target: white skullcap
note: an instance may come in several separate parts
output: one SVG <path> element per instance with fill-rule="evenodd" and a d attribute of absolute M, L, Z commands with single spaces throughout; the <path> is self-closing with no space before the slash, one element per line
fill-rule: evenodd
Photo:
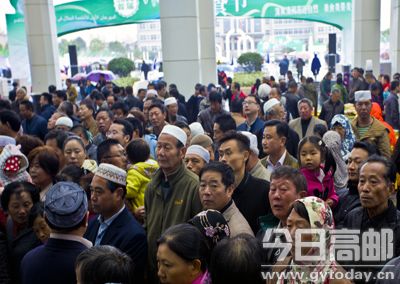
<path fill-rule="evenodd" d="M 168 125 L 164 126 L 160 134 L 160 136 L 163 134 L 167 134 L 172 136 L 182 143 L 184 145 L 186 145 L 187 140 L 187 136 L 185 132 L 180 128 L 176 126 L 172 125 Z"/>
<path fill-rule="evenodd" d="M 72 120 L 68 117 L 61 117 L 57 119 L 55 126 L 65 126 L 71 128 L 73 127 L 73 123 Z"/>
<path fill-rule="evenodd" d="M 367 90 L 362 90 L 364 91 L 357 91 L 354 93 L 355 97 L 355 102 L 369 100 L 371 100 L 372 96 L 371 98 L 371 91 Z"/>
<path fill-rule="evenodd" d="M 258 156 L 259 154 L 258 143 L 256 135 L 253 134 L 249 132 L 245 131 L 240 131 L 240 133 L 246 136 L 250 141 L 250 148 L 252 152 Z"/>
<path fill-rule="evenodd" d="M 264 113 L 264 114 L 266 113 L 270 110 L 275 106 L 281 103 L 280 102 L 280 101 L 275 98 L 272 98 L 270 99 L 265 103 L 263 107 Z"/>
<path fill-rule="evenodd" d="M 209 163 L 210 159 L 210 155 L 208 151 L 203 147 L 199 145 L 193 145 L 187 148 L 186 155 L 191 154 L 196 155 L 200 157 L 207 163 Z"/>
<path fill-rule="evenodd" d="M 189 127 L 191 131 L 192 137 L 196 137 L 194 136 L 201 134 L 205 134 L 204 130 L 202 126 L 199 122 L 194 122 L 190 124 Z"/>
<path fill-rule="evenodd" d="M 156 96 L 157 98 L 158 94 L 157 91 L 153 89 L 148 89 L 150 90 L 147 90 L 145 98 L 146 100 L 148 96 L 152 94 Z"/>
<path fill-rule="evenodd" d="M 177 101 L 175 97 L 168 97 L 170 98 L 166 98 L 164 102 L 164 105 L 167 106 L 174 104 L 177 104 Z"/>
<path fill-rule="evenodd" d="M 101 163 L 95 172 L 95 176 L 99 176 L 107 180 L 120 185 L 126 186 L 126 175 L 127 177 L 126 171 L 114 165 L 105 163 Z"/>

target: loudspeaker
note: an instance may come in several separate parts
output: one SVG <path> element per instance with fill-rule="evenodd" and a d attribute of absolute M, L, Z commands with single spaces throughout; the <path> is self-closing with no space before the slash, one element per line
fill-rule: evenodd
<path fill-rule="evenodd" d="M 328 53 L 331 54 L 336 54 L 336 34 L 334 33 L 330 33 L 329 36 Z"/>
<path fill-rule="evenodd" d="M 78 66 L 77 53 L 76 46 L 74 45 L 69 45 L 68 48 L 70 60 L 71 73 L 71 77 L 78 73 Z"/>

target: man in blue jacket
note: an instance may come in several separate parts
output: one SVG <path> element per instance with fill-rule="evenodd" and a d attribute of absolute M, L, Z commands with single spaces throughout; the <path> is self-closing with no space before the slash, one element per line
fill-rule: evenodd
<path fill-rule="evenodd" d="M 75 266 L 76 259 L 81 252 L 92 246 L 92 243 L 82 237 L 87 228 L 88 216 L 88 203 L 86 194 L 80 186 L 71 182 L 59 182 L 50 188 L 46 196 L 44 207 L 45 219 L 51 230 L 50 238 L 48 239 L 47 243 L 32 250 L 23 258 L 21 266 L 21 275 L 22 283 L 36 284 L 71 284 L 76 283 Z"/>

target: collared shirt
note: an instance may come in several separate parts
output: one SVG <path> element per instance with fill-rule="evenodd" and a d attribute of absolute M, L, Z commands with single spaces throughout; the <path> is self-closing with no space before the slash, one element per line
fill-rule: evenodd
<path fill-rule="evenodd" d="M 55 233 L 51 233 L 50 236 L 50 238 L 66 240 L 79 242 L 86 246 L 88 248 L 90 248 L 94 245 L 90 241 L 82 237 L 75 235 L 67 234 Z"/>
<path fill-rule="evenodd" d="M 284 154 L 281 157 L 275 165 L 274 166 L 270 160 L 270 158 L 268 155 L 267 162 L 267 168 L 271 173 L 277 168 L 283 165 L 284 163 L 284 159 L 285 161 L 287 151 L 285 150 Z"/>
<path fill-rule="evenodd" d="M 104 221 L 101 215 L 98 218 L 98 220 L 100 224 L 97 234 L 95 242 L 95 246 L 101 245 L 100 244 L 101 242 L 106 230 L 112 223 L 122 212 L 125 208 L 125 204 L 118 212 L 111 217 Z"/>
<path fill-rule="evenodd" d="M 46 195 L 50 188 L 52 187 L 53 183 L 50 183 L 49 185 L 44 188 L 44 189 L 40 191 L 40 200 L 41 202 L 45 202 Z"/>

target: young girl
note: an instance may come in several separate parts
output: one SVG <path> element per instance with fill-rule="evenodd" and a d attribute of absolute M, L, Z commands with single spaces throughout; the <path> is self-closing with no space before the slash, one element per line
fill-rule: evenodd
<path fill-rule="evenodd" d="M 334 160 L 332 156 L 321 139 L 315 136 L 310 136 L 302 139 L 299 145 L 298 153 L 301 170 L 307 181 L 308 189 L 308 196 L 315 196 L 324 200 L 331 208 L 335 207 L 338 202 L 339 198 L 335 191 L 333 176 L 336 168 Z"/>

